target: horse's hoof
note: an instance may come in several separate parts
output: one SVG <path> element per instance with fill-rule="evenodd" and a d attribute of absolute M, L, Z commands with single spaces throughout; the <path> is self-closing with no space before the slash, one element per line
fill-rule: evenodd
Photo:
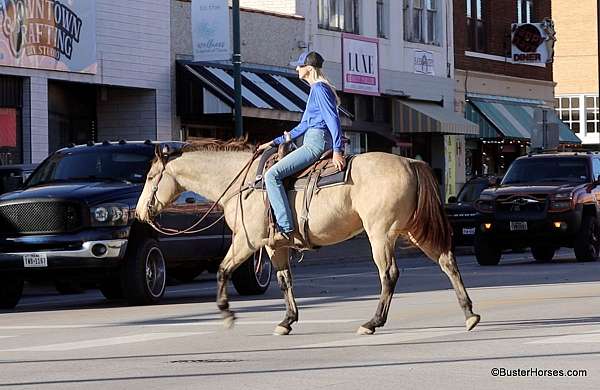
<path fill-rule="evenodd" d="M 229 330 L 233 328 L 234 326 L 235 321 L 235 317 L 233 316 L 228 316 L 223 319 L 223 322 L 224 328 Z"/>
<path fill-rule="evenodd" d="M 469 317 L 466 321 L 466 327 L 467 331 L 469 331 L 473 329 L 480 321 L 480 316 L 475 314 L 473 316 Z"/>
<path fill-rule="evenodd" d="M 287 328 L 283 326 L 278 325 L 275 329 L 273 333 L 275 335 L 279 336 L 283 335 L 287 335 L 291 332 L 291 328 Z"/>
<path fill-rule="evenodd" d="M 357 330 L 357 334 L 360 335 L 370 335 L 374 334 L 374 330 L 372 329 L 366 328 L 362 326 Z"/>

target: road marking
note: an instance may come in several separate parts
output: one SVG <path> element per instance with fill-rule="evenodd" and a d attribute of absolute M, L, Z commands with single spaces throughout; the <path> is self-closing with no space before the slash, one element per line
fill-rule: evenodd
<path fill-rule="evenodd" d="M 141 325 L 145 327 L 149 327 L 192 326 L 222 326 L 223 322 L 220 320 L 213 320 L 209 321 L 188 322 L 176 323 L 169 323 L 149 324 Z M 332 324 L 343 323 L 358 322 L 362 319 L 339 319 L 337 320 L 334 319 L 330 320 L 300 320 L 297 324 Z M 234 325 L 274 325 L 278 324 L 281 320 L 277 320 L 267 321 L 269 320 L 254 321 L 250 320 L 244 321 L 237 320 Z"/>
<path fill-rule="evenodd" d="M 66 351 L 109 346 L 143 342 L 172 338 L 183 337 L 206 334 L 212 332 L 170 332 L 168 333 L 150 333 L 126 336 L 81 341 L 37 346 L 5 350 L 1 352 L 43 352 Z"/>
<path fill-rule="evenodd" d="M 8 326 L 0 326 L 0 330 L 26 330 L 30 329 L 34 330 L 37 329 L 64 329 L 87 328 L 107 326 L 112 324 L 84 324 L 82 325 L 26 325 L 18 326 L 20 325 Z"/>
<path fill-rule="evenodd" d="M 445 336 L 465 333 L 465 330 L 442 330 L 433 328 L 431 329 L 424 329 L 416 331 L 398 331 L 398 333 L 378 334 L 370 336 L 354 336 L 353 338 L 329 342 L 305 345 L 300 346 L 296 348 L 314 348 L 335 347 L 358 346 L 363 346 L 392 344 L 418 340 L 427 339 Z"/>
<path fill-rule="evenodd" d="M 587 332 L 580 334 L 576 334 L 563 336 L 551 337 L 533 341 L 526 343 L 529 344 L 559 344 L 582 343 L 600 343 L 600 331 L 593 331 L 591 332 Z"/>

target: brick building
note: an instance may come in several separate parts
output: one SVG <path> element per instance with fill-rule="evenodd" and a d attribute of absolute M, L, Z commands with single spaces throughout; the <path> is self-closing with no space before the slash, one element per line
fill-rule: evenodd
<path fill-rule="evenodd" d="M 578 0 L 576 8 L 570 0 L 553 0 L 553 16 L 559 39 L 556 44 L 555 51 L 554 73 L 556 102 L 556 108 L 562 120 L 569 125 L 576 135 L 586 144 L 600 145 L 600 135 L 598 109 L 598 87 L 597 0 Z"/>
<path fill-rule="evenodd" d="M 552 17 L 551 0 L 454 0 L 454 6 L 456 105 L 470 120 L 479 124 L 479 137 L 466 137 L 466 176 L 479 174 L 503 174 L 513 160 L 526 152 L 536 125 L 535 110 L 554 107 L 553 67 L 551 63 L 515 63 L 511 54 L 511 27 L 513 23 L 537 23 Z M 550 112 L 548 118 L 558 124 L 562 143 L 577 143 L 578 139 Z"/>

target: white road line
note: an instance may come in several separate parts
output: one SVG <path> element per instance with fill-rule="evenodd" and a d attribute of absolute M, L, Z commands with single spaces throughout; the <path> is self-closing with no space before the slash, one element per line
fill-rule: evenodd
<path fill-rule="evenodd" d="M 600 343 L 600 331 L 596 331 L 577 334 L 545 338 L 529 342 L 526 344 L 559 344 L 582 343 Z"/>
<path fill-rule="evenodd" d="M 312 348 L 335 347 L 358 346 L 367 346 L 384 344 L 392 344 L 411 341 L 434 338 L 456 334 L 461 334 L 465 332 L 464 330 L 451 330 L 429 329 L 424 329 L 416 331 L 398 331 L 398 333 L 381 334 L 377 334 L 370 336 L 354 336 L 353 338 L 328 342 L 298 346 L 297 348 Z"/>
<path fill-rule="evenodd" d="M 126 336 L 81 341 L 28 347 L 14 349 L 4 350 L 1 352 L 43 352 L 66 351 L 109 346 L 151 341 L 164 339 L 206 334 L 212 332 L 170 332 L 168 333 L 150 333 Z"/>
<path fill-rule="evenodd" d="M 32 329 L 30 330 L 41 329 L 66 329 L 87 328 L 109 326 L 112 324 L 83 324 L 81 325 L 25 325 L 19 326 L 21 325 L 7 326 L 0 326 L 0 330 L 25 330 Z"/>
<path fill-rule="evenodd" d="M 147 327 L 160 327 L 183 326 L 223 326 L 223 322 L 220 320 L 213 320 L 209 321 L 187 322 L 175 323 L 153 324 L 141 325 Z M 329 320 L 300 320 L 297 324 L 332 324 L 356 322 L 362 321 L 359 319 L 333 319 Z M 267 321 L 269 320 L 254 321 L 250 320 L 246 321 L 241 321 L 239 320 L 235 322 L 235 325 L 274 325 L 278 324 L 281 320 L 277 320 Z"/>
<path fill-rule="evenodd" d="M 15 337 L 17 336 L 1 336 L 0 334 L 0 339 L 4 338 L 8 338 Z"/>

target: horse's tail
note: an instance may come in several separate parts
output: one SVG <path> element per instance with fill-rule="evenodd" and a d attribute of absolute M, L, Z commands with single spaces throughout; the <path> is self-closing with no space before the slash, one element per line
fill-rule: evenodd
<path fill-rule="evenodd" d="M 410 235 L 412 240 L 421 245 L 425 245 L 441 253 L 446 253 L 451 250 L 452 231 L 441 201 L 440 191 L 436 180 L 431 169 L 425 162 L 414 160 L 410 163 L 417 180 L 417 201 L 416 208 L 413 215 L 406 228 Z"/>

